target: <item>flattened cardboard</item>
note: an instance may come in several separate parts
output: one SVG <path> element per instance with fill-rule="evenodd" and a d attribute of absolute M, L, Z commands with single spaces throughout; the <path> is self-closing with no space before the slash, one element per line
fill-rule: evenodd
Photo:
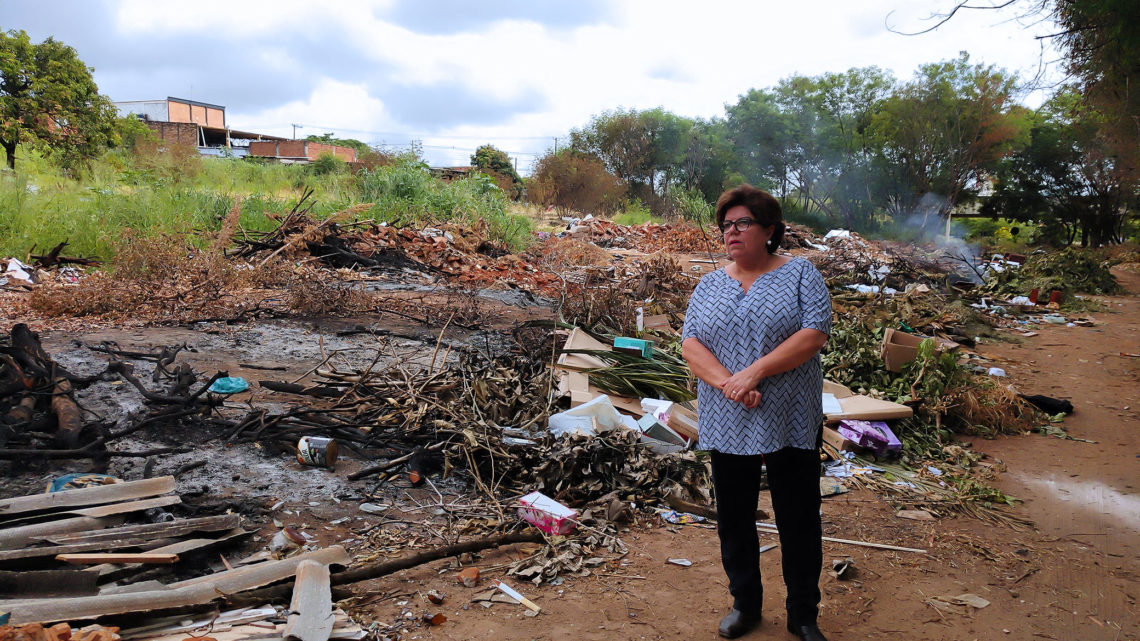
<path fill-rule="evenodd" d="M 562 369 L 582 371 L 592 369 L 608 367 L 609 364 L 596 357 L 586 354 L 568 354 L 564 353 L 559 355 L 556 366 Z M 612 351 L 612 347 L 598 341 L 579 328 L 574 328 L 564 345 L 564 349 L 572 349 L 606 351 Z"/>
<path fill-rule="evenodd" d="M 832 413 L 825 414 L 825 421 L 830 423 L 845 419 L 874 420 L 886 420 L 911 417 L 914 412 L 910 407 L 888 401 L 855 394 L 847 387 L 834 382 L 825 380 L 823 386 L 823 392 L 833 394 L 840 402 L 843 412 L 838 414 Z"/>

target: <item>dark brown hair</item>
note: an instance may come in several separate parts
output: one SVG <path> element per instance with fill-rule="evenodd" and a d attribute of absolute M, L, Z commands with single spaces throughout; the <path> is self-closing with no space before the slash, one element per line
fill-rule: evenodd
<path fill-rule="evenodd" d="M 743 184 L 721 194 L 717 201 L 715 211 L 717 227 L 724 223 L 725 214 L 728 210 L 738 206 L 745 206 L 761 227 L 775 226 L 770 244 L 766 248 L 769 254 L 774 254 L 779 247 L 785 231 L 785 225 L 782 218 L 782 209 L 777 199 L 767 192 L 747 184 Z"/>

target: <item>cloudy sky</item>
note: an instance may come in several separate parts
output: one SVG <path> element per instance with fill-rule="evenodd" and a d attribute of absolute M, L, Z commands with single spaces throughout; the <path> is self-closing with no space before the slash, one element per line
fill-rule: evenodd
<path fill-rule="evenodd" d="M 767 87 L 792 74 L 812 75 L 873 64 L 908 79 L 920 64 L 948 59 L 968 50 L 972 59 L 1032 77 L 1041 61 L 1057 58 L 1034 38 L 1053 26 L 1008 10 L 962 12 L 934 33 L 907 38 L 890 30 L 915 31 L 930 25 L 925 17 L 953 6 L 953 0 L 700 0 L 486 0 L 479 2 L 452 0 L 194 0 L 0 0 L 0 29 L 24 29 L 36 41 L 51 36 L 73 46 L 94 72 L 101 91 L 115 100 L 140 100 L 174 96 L 225 105 L 229 127 L 290 136 L 293 123 L 303 125 L 297 136 L 326 133 L 397 147 L 419 140 L 431 165 L 465 165 L 475 146 L 489 142 L 511 153 L 525 172 L 537 155 L 605 109 L 662 107 L 680 115 L 707 118 L 724 115 L 724 106 L 751 88 Z M 1040 92 L 1022 97 L 1032 107 L 1042 101 Z"/>

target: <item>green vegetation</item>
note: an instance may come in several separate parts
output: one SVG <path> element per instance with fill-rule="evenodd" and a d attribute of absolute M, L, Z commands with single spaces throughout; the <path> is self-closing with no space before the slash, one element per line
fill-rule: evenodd
<path fill-rule="evenodd" d="M 479 147 L 471 157 L 471 164 L 483 173 L 491 177 L 502 191 L 513 199 L 521 198 L 524 191 L 524 182 L 517 172 L 508 154 L 492 145 L 488 144 Z"/>
<path fill-rule="evenodd" d="M 986 287 L 993 292 L 1010 296 L 1024 295 L 1036 288 L 1042 293 L 1056 290 L 1065 292 L 1068 299 L 1075 292 L 1095 294 L 1113 294 L 1119 292 L 1121 288 L 1109 270 L 1110 261 L 1103 251 L 1079 251 L 1072 248 L 1066 248 L 1061 250 L 1032 254 L 1020 269 L 1004 271 L 994 275 L 986 282 Z"/>
<path fill-rule="evenodd" d="M 313 215 L 320 219 L 357 203 L 376 202 L 376 207 L 356 217 L 412 224 L 430 224 L 453 220 L 474 226 L 485 220 L 490 237 L 519 250 L 531 241 L 531 223 L 524 217 L 507 213 L 507 199 L 487 176 L 478 175 L 450 184 L 432 178 L 425 166 L 410 158 L 355 175 L 342 170 L 322 171 L 319 165 L 282 165 L 235 159 L 203 159 L 192 149 L 159 150 L 143 141 L 133 150 L 121 149 L 106 153 L 81 180 L 72 178 L 35 148 L 19 148 L 20 173 L 0 172 L 0 255 L 25 257 L 34 246 L 39 252 L 67 239 L 70 254 L 110 258 L 124 230 L 137 230 L 144 234 L 216 232 L 237 198 L 242 200 L 241 227 L 251 230 L 271 230 L 278 223 L 269 217 L 292 208 L 304 187 L 315 189 Z"/>
<path fill-rule="evenodd" d="M 359 201 L 376 203 L 367 216 L 397 224 L 430 224 L 452 221 L 473 225 L 486 224 L 489 236 L 516 250 L 526 247 L 532 240 L 533 223 L 527 217 L 509 212 L 509 200 L 490 177 L 479 172 L 454 182 L 443 182 L 432 177 L 426 165 L 413 159 L 405 159 L 395 165 L 361 172 L 358 179 Z"/>
<path fill-rule="evenodd" d="M 13 30 L 6 33 L 0 31 L 0 148 L 4 148 L 8 169 L 15 169 L 16 149 L 19 144 L 35 144 L 50 151 L 61 165 L 71 171 L 81 168 L 115 141 L 115 111 L 109 99 L 99 94 L 90 69 L 79 58 L 74 49 L 49 37 L 39 45 L 31 42 L 27 32 Z"/>
<path fill-rule="evenodd" d="M 640 200 L 634 200 L 627 203 L 621 213 L 614 217 L 614 222 L 624 225 L 638 225 L 653 222 L 661 222 Z"/>

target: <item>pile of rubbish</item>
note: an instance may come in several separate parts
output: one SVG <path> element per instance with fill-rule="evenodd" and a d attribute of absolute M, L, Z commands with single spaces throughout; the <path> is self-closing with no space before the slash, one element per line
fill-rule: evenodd
<path fill-rule="evenodd" d="M 269 374 L 246 380 L 223 371 L 196 372 L 186 359 L 194 344 L 135 350 L 112 343 L 81 346 L 105 359 L 94 374 L 77 376 L 52 358 L 29 326 L 17 323 L 0 341 L 0 459 L 91 463 L 86 473 L 106 473 L 117 461 L 190 455 L 213 448 L 341 482 L 349 489 L 319 498 L 378 519 L 324 547 L 281 523 L 265 532 L 270 548 L 206 564 L 197 553 L 239 549 L 255 538 L 250 505 L 185 507 L 168 476 L 0 500 L 0 560 L 21 572 L 44 572 L 42 580 L 0 595 L 0 615 L 10 613 L 12 626 L 60 623 L 83 641 L 196 637 L 224 622 L 234 640 L 291 634 L 289 626 L 308 626 L 304 639 L 357 639 L 398 633 L 403 625 L 438 625 L 447 618 L 434 606 L 381 629 L 363 630 L 331 604 L 353 594 L 339 587 L 423 563 L 511 543 L 534 544 L 528 557 L 501 569 L 512 578 L 537 583 L 596 570 L 607 555 L 625 552 L 617 527 L 651 508 L 667 509 L 676 523 L 715 517 L 707 459 L 699 450 L 693 378 L 678 351 L 688 296 L 701 276 L 725 260 L 717 236 L 690 224 L 625 226 L 590 218 L 574 221 L 567 233 L 519 256 L 486 240 L 486 229 L 446 225 L 417 229 L 349 219 L 359 207 L 316 222 L 305 197 L 267 233 L 244 232 L 185 263 L 186 243 L 126 256 L 146 278 L 98 273 L 70 282 L 52 277 L 72 268 L 58 251 L 39 268 L 6 260 L 7 281 L 54 313 L 158 313 L 153 319 L 231 323 L 300 309 L 282 291 L 326 300 L 316 308 L 342 314 L 384 312 L 374 300 L 357 306 L 358 283 L 379 280 L 450 292 L 504 286 L 558 301 L 539 321 L 515 322 L 514 332 L 485 332 L 466 342 L 448 340 L 448 331 L 481 329 L 455 299 L 404 301 L 386 308 L 422 332 L 376 326 L 345 330 L 377 341 L 352 360 L 320 343 L 321 359 L 299 377 Z M 1062 314 L 1063 300 L 1073 287 L 1109 288 L 1098 266 L 1078 282 L 1061 280 L 1049 255 L 980 270 L 989 283 L 959 283 L 960 262 L 938 252 L 874 242 L 840 229 L 821 237 L 791 224 L 781 246 L 817 265 L 830 287 L 836 319 L 825 354 L 824 431 L 836 493 L 849 484 L 868 487 L 911 515 L 966 514 L 1016 527 L 1025 525 L 984 481 L 986 466 L 952 440 L 955 432 L 1036 429 L 1049 398 L 1019 396 L 1004 380 L 1000 368 L 972 351 L 976 341 L 1002 329 L 1030 338 L 1043 323 L 1082 326 L 1084 318 Z M 142 615 L 161 607 L 218 608 L 225 593 L 227 609 L 210 623 L 154 618 L 133 629 L 70 629 L 70 623 L 125 614 Z M 142 397 L 136 409 L 121 416 L 102 416 L 82 402 L 92 384 Z M 506 599 L 535 612 L 538 605 L 497 585 L 475 599 Z M 392 347 L 402 339 L 431 355 L 414 362 Z M 99 560 L 96 572 L 69 569 L 72 563 Z M 253 362 L 258 371 L 285 369 Z M 413 523 L 400 508 L 423 516 Z"/>

